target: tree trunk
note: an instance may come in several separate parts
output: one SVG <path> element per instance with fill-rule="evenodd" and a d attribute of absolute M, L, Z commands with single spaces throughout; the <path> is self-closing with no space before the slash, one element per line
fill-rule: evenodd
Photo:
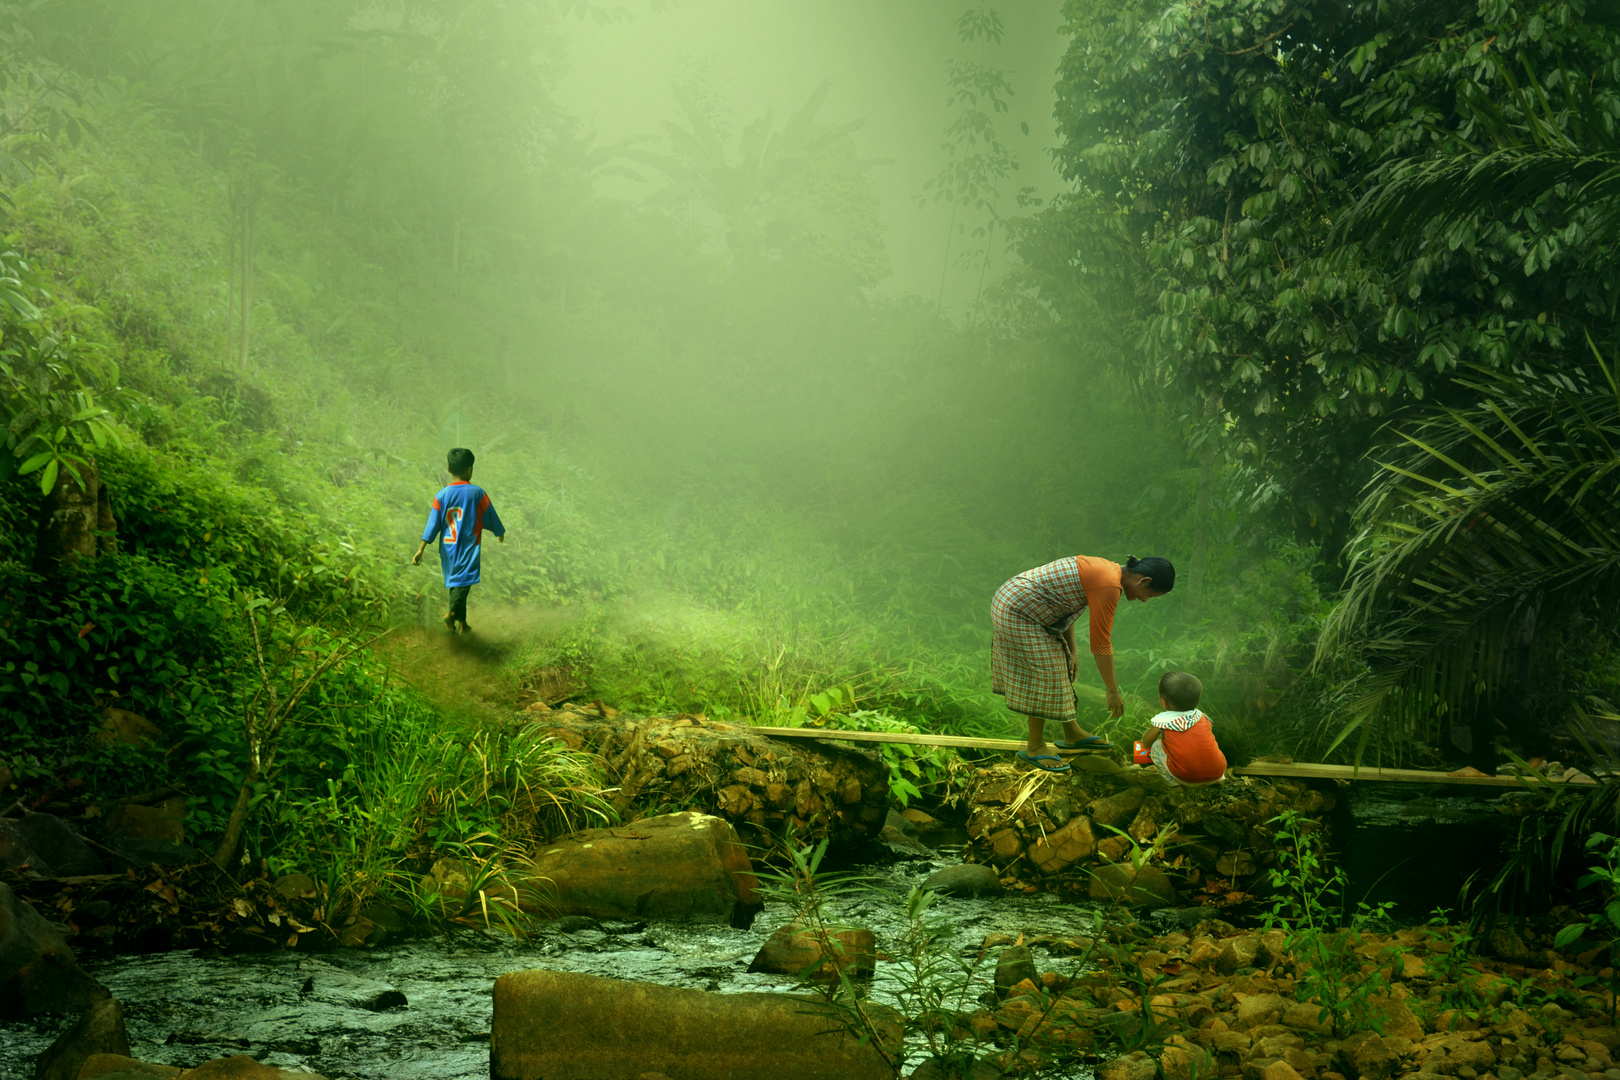
<path fill-rule="evenodd" d="M 248 814 L 253 788 L 262 778 L 262 773 L 258 766 L 250 765 L 227 823 L 224 834 L 212 860 L 220 869 L 228 874 L 232 873 L 231 861 L 241 840 Z"/>
<path fill-rule="evenodd" d="M 33 563 L 33 572 L 47 576 L 73 573 L 86 561 L 94 559 L 100 550 L 111 550 L 98 542 L 98 530 L 116 527 L 108 501 L 93 465 L 86 463 L 78 467 L 84 482 L 75 479 L 67 469 L 62 469 L 52 490 L 42 504 Z"/>

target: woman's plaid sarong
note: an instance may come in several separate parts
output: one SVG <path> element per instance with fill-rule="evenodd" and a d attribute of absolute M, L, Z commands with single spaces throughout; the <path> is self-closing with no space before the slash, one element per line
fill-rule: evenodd
<path fill-rule="evenodd" d="M 1077 674 L 1077 659 L 1066 644 L 1065 631 L 1087 607 L 1087 601 L 1076 558 L 1068 557 L 1019 574 L 1002 585 L 992 598 L 992 691 L 1005 697 L 1008 708 L 1017 713 L 1063 721 L 1076 718 L 1073 683 Z"/>

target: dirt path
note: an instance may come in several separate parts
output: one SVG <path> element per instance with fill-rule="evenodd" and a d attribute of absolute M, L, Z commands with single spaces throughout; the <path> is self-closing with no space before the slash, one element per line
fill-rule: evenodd
<path fill-rule="evenodd" d="M 576 610 L 523 606 L 478 605 L 473 611 L 473 631 L 465 635 L 450 635 L 441 628 L 401 627 L 379 643 L 379 652 L 397 677 L 427 698 L 448 711 L 493 719 L 509 717 L 522 696 L 521 680 L 528 665 L 524 661 L 539 651 L 542 641 L 576 618 Z"/>

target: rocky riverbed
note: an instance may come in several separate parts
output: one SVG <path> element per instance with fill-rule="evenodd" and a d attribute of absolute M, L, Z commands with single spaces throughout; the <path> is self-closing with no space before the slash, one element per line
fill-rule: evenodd
<path fill-rule="evenodd" d="M 1209 872 L 1195 861 L 1160 858 L 1177 894 L 1163 910 L 1128 892 L 1093 900 L 1076 868 L 1042 881 L 1014 863 L 1078 819 L 1117 820 L 1128 851 L 1141 852 L 1178 819 L 1170 799 L 1129 774 L 1107 789 L 1091 776 L 1077 783 L 975 802 L 969 823 L 995 815 L 1005 829 L 1034 825 L 1013 860 L 965 864 L 996 830 L 924 833 L 927 846 L 885 827 L 896 861 L 865 867 L 877 887 L 838 896 L 826 913 L 837 924 L 869 928 L 880 956 L 871 994 L 876 1002 L 905 1005 L 905 895 L 924 882 L 945 891 L 927 917 L 940 955 L 968 974 L 973 990 L 960 998 L 946 1043 L 1004 1067 L 1058 1078 L 1098 1071 L 1113 1080 L 1185 1080 L 1215 1074 L 1258 1080 L 1384 1080 L 1424 1071 L 1475 1080 L 1515 1080 L 1545 1072 L 1543 1058 L 1568 1080 L 1607 1072 L 1608 972 L 1590 955 L 1584 965 L 1553 956 L 1541 944 L 1499 939 L 1480 960 L 1448 929 L 1413 928 L 1302 946 L 1219 920 L 1231 893 L 1192 889 Z M 301 950 L 250 955 L 185 952 L 88 956 L 84 965 L 122 1004 L 133 1056 L 177 1067 L 244 1053 L 277 1068 L 315 1070 L 329 1077 L 489 1076 L 492 984 L 498 975 L 524 969 L 576 972 L 723 994 L 793 990 L 795 980 L 759 965 L 760 947 L 795 911 L 770 903 L 747 925 L 722 903 L 705 923 L 583 914 L 553 922 L 523 943 L 473 934 L 306 955 Z M 1340 809 L 1335 828 L 1364 857 L 1409 846 L 1407 832 L 1502 819 L 1495 805 L 1481 800 L 1459 813 L 1442 791 L 1369 800 L 1363 787 Z M 0 1024 L 0 1076 L 33 1076 L 34 1061 L 65 1026 L 61 1015 Z M 1261 814 L 1290 803 L 1327 814 L 1305 790 L 1250 786 L 1224 792 L 1200 809 L 1264 824 Z M 1340 986 L 1371 988 L 1360 997 L 1323 1006 L 1319 972 L 1335 966 Z M 737 880 L 721 846 L 716 881 Z M 980 782 L 1007 788 L 993 766 Z M 924 1063 L 914 1039 L 907 1070 Z M 1492 1049 L 1459 1052 L 1457 1039 Z M 1144 809 L 1156 818 L 1154 832 L 1141 825 Z"/>

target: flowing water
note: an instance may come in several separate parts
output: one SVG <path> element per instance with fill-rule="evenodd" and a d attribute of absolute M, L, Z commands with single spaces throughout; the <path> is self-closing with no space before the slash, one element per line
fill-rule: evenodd
<path fill-rule="evenodd" d="M 455 1080 L 487 1077 L 492 982 L 501 973 L 529 968 L 587 973 L 723 992 L 789 990 L 791 977 L 747 973 L 746 968 L 767 935 L 792 914 L 786 907 L 770 904 L 749 931 L 717 926 L 595 922 L 571 931 L 553 926 L 522 942 L 466 934 L 363 951 L 204 957 L 189 952 L 87 959 L 85 967 L 123 1002 L 133 1054 L 144 1061 L 188 1066 L 213 1057 L 244 1053 L 281 1068 L 313 1070 L 332 1078 Z M 1455 892 L 1469 872 L 1488 862 L 1510 818 L 1470 790 L 1367 784 L 1354 787 L 1335 826 L 1340 850 L 1352 877 L 1353 899 L 1395 899 L 1405 920 L 1421 920 L 1434 905 L 1455 905 Z M 988 934 L 1077 936 L 1092 927 L 1093 912 L 1047 895 L 1012 895 L 984 900 L 939 897 L 932 911 L 953 951 L 975 958 Z M 835 903 L 836 919 L 873 929 L 882 948 L 905 931 L 904 900 L 910 888 L 951 857 L 865 868 L 881 891 L 855 893 Z M 0 1025 L 0 1078 L 30 1078 L 34 1060 L 62 1030 L 63 1017 Z M 385 985 L 403 993 L 407 1004 L 375 1012 L 343 1001 L 346 993 Z M 1070 971 L 1075 962 L 1034 949 L 1040 970 Z M 962 837 L 938 834 L 924 838 L 945 853 Z M 987 989 L 994 965 L 981 967 Z M 881 977 L 874 992 L 885 996 Z"/>

